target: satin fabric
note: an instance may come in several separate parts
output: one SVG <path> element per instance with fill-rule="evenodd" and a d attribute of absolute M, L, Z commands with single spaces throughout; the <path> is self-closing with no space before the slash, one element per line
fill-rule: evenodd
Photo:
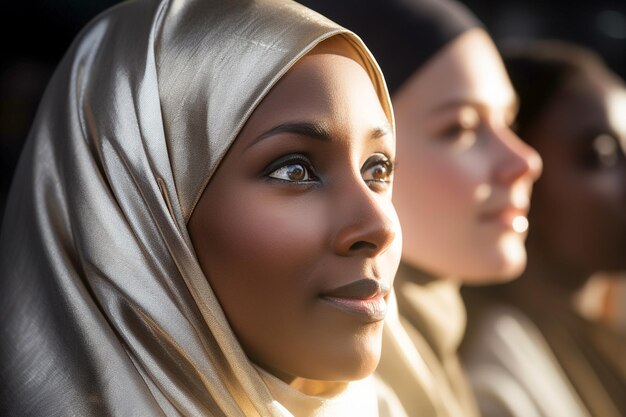
<path fill-rule="evenodd" d="M 377 371 L 395 392 L 407 413 L 412 416 L 420 415 L 438 417 L 473 417 L 479 415 L 473 394 L 459 359 L 457 352 L 465 331 L 466 319 L 465 308 L 459 292 L 459 285 L 451 281 L 432 277 L 402 262 L 396 276 L 394 284 L 399 316 L 387 318 L 383 342 L 383 354 Z"/>
<path fill-rule="evenodd" d="M 463 358 L 477 391 L 477 398 L 485 416 L 553 417 L 565 415 L 587 417 L 615 417 L 626 416 L 626 374 L 625 337 L 600 324 L 583 318 L 572 308 L 564 309 L 562 303 L 548 304 L 536 297 L 531 299 L 521 295 L 512 283 L 500 288 L 484 289 L 480 292 L 465 290 L 464 295 L 468 301 L 470 324 L 468 336 L 462 347 Z"/>
<path fill-rule="evenodd" d="M 358 37 L 294 2 L 274 0 L 132 0 L 112 8 L 91 22 L 74 42 L 50 82 L 19 163 L 6 210 L 0 238 L 0 376 L 0 414 L 6 416 L 287 416 L 292 414 L 277 399 L 239 345 L 199 265 L 185 226 L 203 189 L 252 111 L 291 65 L 322 40 L 337 35 L 344 36 L 362 56 L 389 119 L 393 122 L 387 91 L 376 63 Z"/>
<path fill-rule="evenodd" d="M 376 383 L 370 378 L 344 384 L 334 384 L 330 389 L 317 395 L 307 395 L 265 371 L 260 370 L 261 375 L 274 399 L 296 416 L 337 416 L 382 417 L 386 413 L 379 413 L 377 400 L 379 396 Z M 389 416 L 400 417 L 393 414 Z M 329 387 L 324 387 L 325 390 L 329 389 Z"/>

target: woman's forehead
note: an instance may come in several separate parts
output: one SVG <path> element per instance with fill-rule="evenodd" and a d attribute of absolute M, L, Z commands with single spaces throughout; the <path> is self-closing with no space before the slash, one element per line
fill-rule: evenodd
<path fill-rule="evenodd" d="M 374 130 L 389 132 L 393 139 L 391 123 L 387 118 L 372 81 L 361 65 L 351 58 L 341 54 L 325 53 L 319 52 L 307 55 L 291 68 L 289 72 L 277 83 L 251 115 L 236 141 L 235 147 L 241 140 L 245 141 L 281 126 L 301 124 L 315 125 L 327 132 L 329 136 L 352 138 L 367 136 Z"/>

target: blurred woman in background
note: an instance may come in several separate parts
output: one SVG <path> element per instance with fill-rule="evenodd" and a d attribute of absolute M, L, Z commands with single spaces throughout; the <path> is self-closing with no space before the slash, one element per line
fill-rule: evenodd
<path fill-rule="evenodd" d="M 626 271 L 626 111 L 626 89 L 623 82 L 605 66 L 598 56 L 580 47 L 559 42 L 537 41 L 504 48 L 506 66 L 520 98 L 520 109 L 516 121 L 516 132 L 540 153 L 545 165 L 544 173 L 533 192 L 530 216 L 531 227 L 527 245 L 529 261 L 522 278 L 513 283 L 487 290 L 466 290 L 470 314 L 470 327 L 463 351 L 485 416 L 579 416 L 614 417 L 626 415 L 626 339 L 598 323 L 585 318 L 574 308 L 576 296 L 594 273 Z"/>
<path fill-rule="evenodd" d="M 459 292 L 460 282 L 481 283 L 510 279 L 522 272 L 526 259 L 524 245 L 527 226 L 526 215 L 532 184 L 540 175 L 541 161 L 537 153 L 519 139 L 509 128 L 517 112 L 516 97 L 494 44 L 475 17 L 458 2 L 437 0 L 350 1 L 306 0 L 305 4 L 354 31 L 366 41 L 380 64 L 389 86 L 397 122 L 398 164 L 395 179 L 394 201 L 403 227 L 404 246 L 396 286 L 400 318 L 404 326 L 386 325 L 388 333 L 403 334 L 413 350 L 404 345 L 385 341 L 379 373 L 390 383 L 411 415 L 448 416 L 476 416 L 477 410 L 456 354 L 465 328 L 465 313 Z"/>

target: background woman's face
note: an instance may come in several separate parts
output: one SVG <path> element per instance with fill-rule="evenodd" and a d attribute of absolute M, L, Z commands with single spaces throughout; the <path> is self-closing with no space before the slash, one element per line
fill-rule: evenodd
<path fill-rule="evenodd" d="M 398 159 L 394 200 L 404 231 L 403 259 L 412 265 L 441 276 L 451 275 L 470 283 L 502 277 L 514 277 L 524 269 L 526 258 L 524 246 L 527 223 L 525 218 L 532 185 L 541 172 L 541 161 L 536 152 L 522 142 L 508 127 L 517 112 L 515 95 L 497 51 L 486 34 L 478 29 L 467 32 L 448 45 L 407 81 L 393 97 L 397 125 Z"/>
<path fill-rule="evenodd" d="M 373 372 L 380 356 L 382 325 L 388 296 L 399 261 L 401 246 L 398 220 L 391 201 L 391 174 L 395 152 L 393 133 L 367 73 L 349 55 L 354 53 L 339 40 L 330 40 L 302 59 L 286 74 L 257 107 L 207 187 L 189 222 L 189 231 L 201 265 L 245 351 L 255 363 L 287 381 L 295 377 L 341 381 L 361 378 Z"/>
<path fill-rule="evenodd" d="M 534 254 L 562 267 L 574 269 L 589 274 L 602 270 L 622 270 L 626 268 L 626 258 L 624 251 L 626 247 L 626 159 L 623 154 L 626 147 L 626 88 L 602 73 L 598 72 L 570 79 L 550 103 L 543 114 L 529 129 L 527 139 L 537 148 L 545 162 L 545 171 L 534 192 L 531 216 L 532 227 L 529 242 Z"/>

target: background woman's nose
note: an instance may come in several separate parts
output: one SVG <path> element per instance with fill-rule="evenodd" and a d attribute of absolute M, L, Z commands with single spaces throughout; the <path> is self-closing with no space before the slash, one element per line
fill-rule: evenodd
<path fill-rule="evenodd" d="M 540 177 L 543 165 L 542 160 L 538 152 L 533 148 L 524 142 L 511 130 L 507 130 L 499 135 L 499 142 L 501 146 L 502 157 L 497 168 L 497 176 L 500 181 L 506 183 L 511 183 L 522 177 L 527 177 L 534 182 Z"/>

